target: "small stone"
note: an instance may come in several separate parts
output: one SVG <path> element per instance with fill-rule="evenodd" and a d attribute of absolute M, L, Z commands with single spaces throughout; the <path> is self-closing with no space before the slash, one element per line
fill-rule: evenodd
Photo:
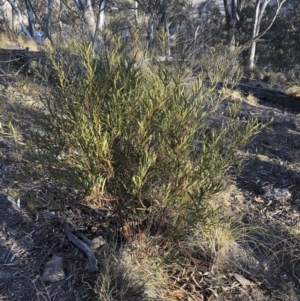
<path fill-rule="evenodd" d="M 106 244 L 106 243 L 105 239 L 101 236 L 99 236 L 95 238 L 92 241 L 92 247 L 93 251 L 97 250 L 100 247 Z"/>
<path fill-rule="evenodd" d="M 63 259 L 60 257 L 54 255 L 50 260 L 46 263 L 43 275 L 42 276 L 42 280 L 46 282 L 57 282 L 62 280 L 66 277 L 63 268 Z"/>
<path fill-rule="evenodd" d="M 51 211 L 49 211 L 48 209 L 43 211 L 43 215 L 45 219 L 55 217 L 55 212 Z"/>

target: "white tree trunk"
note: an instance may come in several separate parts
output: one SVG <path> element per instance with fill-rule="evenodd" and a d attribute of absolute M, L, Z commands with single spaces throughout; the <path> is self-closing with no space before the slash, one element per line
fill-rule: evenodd
<path fill-rule="evenodd" d="M 255 65 L 255 61 L 256 47 L 257 43 L 256 40 L 252 42 L 250 50 L 249 63 L 249 69 L 252 70 L 254 69 Z"/>
<path fill-rule="evenodd" d="M 50 37 L 50 30 L 52 19 L 52 15 L 54 4 L 54 0 L 48 0 L 48 6 L 46 20 L 46 28 L 45 26 L 46 35 L 47 35 L 49 39 Z"/>
<path fill-rule="evenodd" d="M 166 38 L 166 49 L 165 54 L 167 57 L 171 57 L 171 53 L 170 36 L 170 32 L 169 27 L 170 29 L 171 22 L 169 23 L 166 17 L 165 22 Z"/>
<path fill-rule="evenodd" d="M 90 0 L 74 0 L 74 2 L 77 7 L 82 13 L 83 19 L 89 31 L 94 47 L 95 50 L 97 50 L 101 44 L 101 36 L 99 32 L 98 34 L 98 29 L 102 30 L 105 24 L 105 15 L 104 13 L 107 2 L 107 0 L 101 0 L 99 6 L 99 10 L 97 18 L 97 21 L 95 18 L 95 14 L 92 5 L 92 1 Z"/>
<path fill-rule="evenodd" d="M 267 7 L 271 0 L 256 0 L 254 23 L 252 37 L 252 41 L 250 49 L 249 60 L 249 70 L 253 70 L 255 66 L 255 56 L 256 52 L 257 40 L 265 34 L 272 26 L 279 13 L 282 6 L 286 1 L 287 0 L 277 0 L 277 8 L 275 14 L 267 28 L 261 33 L 260 32 L 260 28 L 263 16 Z"/>
<path fill-rule="evenodd" d="M 224 0 L 223 1 L 225 11 L 225 15 L 227 30 L 228 35 L 228 39 L 229 45 L 231 50 L 234 51 L 236 42 L 235 39 L 236 30 L 237 24 L 237 0 L 229 0 L 231 2 L 228 2 L 228 0 Z"/>
<path fill-rule="evenodd" d="M 33 40 L 33 38 L 27 28 L 24 23 L 22 14 L 18 7 L 17 6 L 16 2 L 13 0 L 7 0 L 10 4 L 13 10 L 14 10 L 18 17 L 18 21 L 20 24 L 22 30 L 27 38 Z"/>
<path fill-rule="evenodd" d="M 8 2 L 4 1 L 4 4 L 3 2 L 0 4 L 1 8 L 0 7 L 3 20 L 9 27 L 10 28 L 12 28 L 12 11 L 13 11 L 11 7 Z"/>
<path fill-rule="evenodd" d="M 97 27 L 101 32 L 104 28 L 106 23 L 105 13 L 105 9 L 107 4 L 107 0 L 101 0 L 99 7 L 98 18 L 98 22 Z"/>
<path fill-rule="evenodd" d="M 19 32 L 20 28 L 20 26 L 18 26 L 18 17 L 15 11 L 12 8 L 12 30 L 15 32 Z"/>
<path fill-rule="evenodd" d="M 155 22 L 154 17 L 152 14 L 149 18 L 148 24 L 147 39 L 147 48 L 149 49 L 153 46 L 154 38 L 154 32 Z"/>
<path fill-rule="evenodd" d="M 92 5 L 91 0 L 85 0 L 87 1 L 81 0 L 74 0 L 74 2 L 77 7 L 82 13 L 83 19 L 86 24 L 89 31 L 92 37 L 94 36 L 96 28 L 96 24 L 94 12 Z"/>
<path fill-rule="evenodd" d="M 252 38 L 254 38 L 258 35 L 260 26 L 259 21 L 260 19 L 261 21 L 260 14 L 261 16 L 260 0 L 256 0 L 255 11 L 254 22 L 253 29 Z M 250 51 L 249 62 L 249 69 L 252 70 L 254 69 L 255 63 L 256 44 L 257 44 L 256 40 L 254 39 L 251 45 Z"/>
<path fill-rule="evenodd" d="M 235 38 L 236 32 L 237 20 L 237 0 L 231 0 L 231 21 L 232 25 L 231 32 L 232 30 L 231 36 L 230 47 L 231 51 L 233 51 L 235 50 L 236 42 Z"/>
<path fill-rule="evenodd" d="M 135 1 L 135 18 L 137 24 L 138 22 L 138 3 L 139 2 Z"/>
<path fill-rule="evenodd" d="M 33 39 L 35 40 L 37 36 L 36 34 L 35 25 L 35 17 L 30 0 L 25 0 L 26 7 L 27 11 L 28 21 L 29 31 Z"/>

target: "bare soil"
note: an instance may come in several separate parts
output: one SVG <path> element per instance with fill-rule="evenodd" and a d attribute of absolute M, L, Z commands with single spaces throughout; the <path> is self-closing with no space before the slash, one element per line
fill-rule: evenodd
<path fill-rule="evenodd" d="M 222 195 L 224 208 L 232 213 L 233 218 L 241 216 L 245 227 L 258 227 L 260 231 L 254 231 L 249 242 L 243 241 L 243 253 L 240 248 L 232 249 L 232 257 L 239 257 L 244 269 L 243 277 L 252 283 L 244 285 L 233 276 L 234 269 L 228 268 L 228 274 L 232 281 L 230 290 L 220 291 L 219 299 L 211 295 L 207 300 L 300 300 L 300 218 L 299 214 L 300 198 L 300 120 L 297 114 L 288 107 L 278 106 L 271 102 L 252 103 L 245 101 L 242 108 L 241 115 L 247 118 L 251 115 L 259 115 L 264 121 L 273 118 L 273 122 L 258 135 L 242 153 L 245 158 L 245 166 L 242 172 Z M 89 240 L 101 236 L 107 238 L 107 225 L 104 215 L 81 204 L 81 195 L 46 180 L 35 182 L 29 178 L 25 178 L 20 171 L 23 166 L 27 164 L 22 157 L 22 136 L 0 135 L 0 300 L 14 301 L 41 300 L 95 300 L 96 296 L 93 289 L 97 279 L 97 274 L 90 271 L 87 256 L 67 239 L 60 220 L 66 220 L 73 229 Z M 30 114 L 34 114 L 35 98 L 27 93 L 28 98 L 12 97 L 12 91 L 17 91 L 0 85 L 0 121 L 4 132 L 10 133 L 9 122 L 13 124 L 17 132 L 22 133 L 30 124 Z M 41 278 L 47 261 L 55 255 L 63 258 L 63 266 L 66 276 L 64 280 L 53 283 L 44 283 Z M 278 197 L 276 192 L 286 193 Z M 98 258 L 100 263 L 104 258 Z"/>

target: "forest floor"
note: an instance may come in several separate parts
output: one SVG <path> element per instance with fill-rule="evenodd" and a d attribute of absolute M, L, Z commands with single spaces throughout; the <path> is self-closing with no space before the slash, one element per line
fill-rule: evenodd
<path fill-rule="evenodd" d="M 55 184 L 48 180 L 34 181 L 23 176 L 21 171 L 26 163 L 22 157 L 22 134 L 30 125 L 30 116 L 35 113 L 35 107 L 38 96 L 34 97 L 25 81 L 6 86 L 0 86 L 0 130 L 6 133 L 0 136 L 0 300 L 12 301 L 43 300 L 100 300 L 95 289 L 98 275 L 90 271 L 86 255 L 69 241 L 59 220 L 67 220 L 77 234 L 82 234 L 89 242 L 98 237 L 106 237 L 107 222 L 105 215 L 80 203 L 80 196 L 68 191 L 62 192 Z M 294 112 L 287 107 L 264 102 L 262 100 L 250 101 L 245 98 L 240 115 L 247 117 L 251 115 L 259 116 L 266 121 L 273 117 L 273 122 L 254 138 L 249 146 L 243 150 L 245 165 L 243 171 L 219 197 L 223 203 L 224 209 L 241 222 L 246 227 L 260 230 L 254 233 L 248 241 L 242 241 L 244 253 L 232 251 L 237 258 L 236 262 L 240 262 L 239 273 L 229 267 L 224 275 L 227 285 L 223 289 L 214 283 L 210 289 L 218 292 L 189 300 L 292 300 L 300 300 L 300 137 L 300 121 L 299 112 Z M 54 255 L 62 258 L 65 277 L 57 282 L 45 282 L 42 277 L 46 264 Z M 138 297 L 129 300 L 166 300 L 157 296 L 151 297 L 144 299 Z M 96 256 L 100 264 L 106 259 L 96 252 Z M 13 131 L 10 122 L 16 132 L 10 136 Z M 181 300 L 174 295 L 173 300 Z M 109 300 L 126 300 L 117 298 Z"/>

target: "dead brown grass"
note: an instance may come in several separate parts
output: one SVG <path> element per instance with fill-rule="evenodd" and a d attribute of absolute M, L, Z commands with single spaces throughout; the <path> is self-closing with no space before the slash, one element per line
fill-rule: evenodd
<path fill-rule="evenodd" d="M 249 103 L 253 105 L 257 105 L 258 103 L 258 99 L 251 93 L 250 92 L 247 96 L 247 99 Z"/>
<path fill-rule="evenodd" d="M 115 243 L 111 243 L 104 246 L 99 257 L 103 258 L 100 267 L 100 271 L 95 289 L 99 301 L 110 301 L 121 300 L 125 301 L 144 300 L 175 300 L 169 298 L 171 294 L 170 289 L 173 285 L 165 269 L 162 257 L 158 255 L 157 250 L 153 249 L 151 253 L 146 253 L 147 243 L 142 246 L 124 246 L 120 248 Z"/>
<path fill-rule="evenodd" d="M 12 32 L 9 36 L 6 32 L 5 34 L 0 34 L 0 48 L 7 49 L 24 48 L 24 49 L 28 47 L 30 50 L 31 51 L 37 51 L 40 49 L 39 48 L 36 43 L 32 40 L 30 40 L 21 35 L 17 35 L 13 33 Z"/>
<path fill-rule="evenodd" d="M 294 85 L 290 87 L 286 90 L 286 92 L 287 94 L 292 97 L 296 98 L 300 98 L 300 86 L 298 85 Z"/>

